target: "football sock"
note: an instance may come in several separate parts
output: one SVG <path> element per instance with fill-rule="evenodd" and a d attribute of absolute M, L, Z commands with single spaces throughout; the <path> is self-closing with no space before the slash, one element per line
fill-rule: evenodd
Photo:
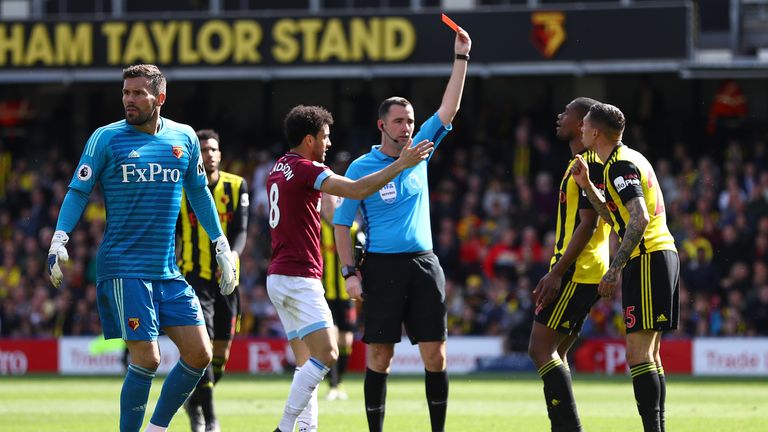
<path fill-rule="evenodd" d="M 145 429 L 145 432 L 165 432 L 167 431 L 167 427 L 162 427 L 155 425 L 150 422 Z"/>
<path fill-rule="evenodd" d="M 312 393 L 311 397 L 305 408 L 299 415 L 296 422 L 298 427 L 298 432 L 316 432 L 318 429 L 318 385 Z"/>
<path fill-rule="evenodd" d="M 281 431 L 293 431 L 297 418 L 307 405 L 318 385 L 329 371 L 329 368 L 315 358 L 311 357 L 302 367 L 298 368 L 294 375 L 293 380 L 282 418 L 278 426 Z"/>
<path fill-rule="evenodd" d="M 426 396 L 430 415 L 431 427 L 433 432 L 443 432 L 445 428 L 446 413 L 447 407 L 448 389 L 449 385 L 446 371 L 436 372 L 432 372 L 425 370 L 425 384 Z"/>
<path fill-rule="evenodd" d="M 167 376 L 163 385 L 160 396 L 151 419 L 151 424 L 167 428 L 172 418 L 180 407 L 192 392 L 206 369 L 198 369 L 190 366 L 180 359 Z"/>
<path fill-rule="evenodd" d="M 572 390 L 571 376 L 560 358 L 555 358 L 548 362 L 537 370 L 544 383 L 544 391 L 547 409 L 553 431 L 580 431 L 582 430 Z"/>
<path fill-rule="evenodd" d="M 383 429 L 383 425 L 385 413 L 385 405 L 387 389 L 387 373 L 380 373 L 367 368 L 364 381 L 364 395 L 369 432 L 381 432 Z"/>
<path fill-rule="evenodd" d="M 221 356 L 216 356 L 214 355 L 212 359 L 211 365 L 213 372 L 213 380 L 214 386 L 221 379 L 226 367 L 226 358 Z"/>
<path fill-rule="evenodd" d="M 197 385 L 196 389 L 191 397 L 195 397 L 194 402 L 201 407 L 206 424 L 210 424 L 216 418 L 213 403 L 213 380 L 214 378 L 212 368 L 209 364 Z"/>
<path fill-rule="evenodd" d="M 659 404 L 660 398 L 660 383 L 656 365 L 653 361 L 639 364 L 630 367 L 630 371 L 633 381 L 634 392 L 639 414 L 643 422 L 644 432 L 660 432 Z"/>
<path fill-rule="evenodd" d="M 660 385 L 659 411 L 660 421 L 660 428 L 661 432 L 665 432 L 665 409 L 666 387 L 666 383 L 663 365 L 657 364 L 657 371 L 659 379 Z"/>
<path fill-rule="evenodd" d="M 133 364 L 129 364 L 122 388 L 120 398 L 120 432 L 139 432 L 143 421 L 152 381 L 156 372 Z"/>
<path fill-rule="evenodd" d="M 352 346 L 346 347 L 340 347 L 339 357 L 336 364 L 337 370 L 337 385 L 341 383 L 343 379 L 343 376 L 346 372 L 349 358 L 351 354 Z"/>

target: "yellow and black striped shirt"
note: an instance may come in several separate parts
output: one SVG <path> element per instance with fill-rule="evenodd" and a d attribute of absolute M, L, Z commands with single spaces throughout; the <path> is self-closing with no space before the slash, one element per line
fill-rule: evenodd
<path fill-rule="evenodd" d="M 345 288 L 345 281 L 341 274 L 341 264 L 336 249 L 333 224 L 321 218 L 321 247 L 323 258 L 323 273 L 322 280 L 325 291 L 325 296 L 327 300 L 348 300 L 349 298 Z M 358 230 L 358 225 L 355 221 L 350 229 L 350 233 L 353 239 L 355 238 Z"/>
<path fill-rule="evenodd" d="M 185 193 L 183 193 L 179 220 L 177 224 L 177 236 L 181 243 L 181 258 L 179 264 L 182 274 L 196 274 L 203 279 L 210 280 L 214 277 L 217 266 L 215 258 L 215 248 L 203 227 L 198 221 Z M 227 237 L 233 250 L 237 250 L 236 239 L 246 234 L 248 209 L 248 193 L 246 181 L 239 176 L 221 171 L 218 182 L 210 188 L 224 233 Z M 236 268 L 239 277 L 239 261 Z"/>
<path fill-rule="evenodd" d="M 560 185 L 557 217 L 556 238 L 554 253 L 550 263 L 550 270 L 564 254 L 575 230 L 581 221 L 579 211 L 583 209 L 592 209 L 590 202 L 573 178 L 571 169 L 577 158 L 573 158 L 568 165 Z M 609 245 L 608 238 L 611 227 L 599 218 L 597 228 L 589 241 L 577 258 L 569 272 L 573 271 L 572 282 L 586 284 L 598 284 L 608 268 L 609 262 Z M 592 151 L 588 150 L 581 153 L 589 167 L 590 179 L 599 189 L 603 190 L 604 186 L 603 177 L 603 166 L 596 154 Z"/>
<path fill-rule="evenodd" d="M 667 226 L 665 208 L 662 192 L 651 164 L 642 154 L 620 143 L 610 155 L 604 169 L 606 198 L 606 204 L 611 213 L 615 230 L 622 240 L 630 217 L 625 205 L 632 198 L 640 197 L 644 200 L 650 219 L 645 231 L 644 235 L 639 244 L 632 253 L 631 257 L 635 257 L 641 254 L 665 250 L 676 251 L 674 240 Z"/>

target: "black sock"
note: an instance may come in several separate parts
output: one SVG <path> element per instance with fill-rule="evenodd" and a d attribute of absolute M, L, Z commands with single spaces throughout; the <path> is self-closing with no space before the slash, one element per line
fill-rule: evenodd
<path fill-rule="evenodd" d="M 385 412 L 385 405 L 387 388 L 386 383 L 388 374 L 384 373 L 380 373 L 367 368 L 364 381 L 364 395 L 369 432 L 379 432 L 383 431 L 383 424 Z"/>
<path fill-rule="evenodd" d="M 659 379 L 660 385 L 659 410 L 660 424 L 660 428 L 661 432 L 665 432 L 665 409 L 666 387 L 666 383 L 663 366 L 657 363 L 657 371 Z"/>
<path fill-rule="evenodd" d="M 203 374 L 195 390 L 196 402 L 201 408 L 206 424 L 210 424 L 216 418 L 213 405 L 213 384 L 214 375 L 211 366 L 209 365 Z"/>
<path fill-rule="evenodd" d="M 629 367 L 633 381 L 634 392 L 639 412 L 643 422 L 644 432 L 660 432 L 659 404 L 660 398 L 660 383 L 656 365 L 653 361 L 639 364 Z"/>
<path fill-rule="evenodd" d="M 338 359 L 337 361 L 330 369 L 329 374 L 328 372 L 329 380 L 329 384 L 331 388 L 336 388 L 338 385 L 340 381 L 340 377 L 338 365 Z"/>
<path fill-rule="evenodd" d="M 436 372 L 432 372 L 425 370 L 425 385 L 426 395 L 430 416 L 432 432 L 443 432 L 445 427 L 448 392 L 448 380 L 446 371 Z"/>
<path fill-rule="evenodd" d="M 574 432 L 582 430 L 572 390 L 572 385 L 569 371 L 565 367 L 560 358 L 557 358 L 550 361 L 537 370 L 538 371 L 544 383 L 544 391 L 548 413 L 550 418 L 553 431 L 563 431 Z"/>
<path fill-rule="evenodd" d="M 219 356 L 213 356 L 211 363 L 211 367 L 213 371 L 213 379 L 212 381 L 214 385 L 221 379 L 225 369 L 226 361 L 225 357 Z"/>
<path fill-rule="evenodd" d="M 345 347 L 340 349 L 339 357 L 335 365 L 337 369 L 337 373 L 338 375 L 337 380 L 337 384 L 341 383 L 343 379 L 343 375 L 346 373 L 349 357 L 351 353 L 351 347 Z"/>

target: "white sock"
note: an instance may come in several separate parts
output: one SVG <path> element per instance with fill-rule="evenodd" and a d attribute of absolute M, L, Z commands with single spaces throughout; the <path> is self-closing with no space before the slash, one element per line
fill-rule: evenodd
<path fill-rule="evenodd" d="M 165 432 L 167 431 L 167 427 L 163 427 L 157 426 L 151 423 L 149 423 L 146 428 L 144 432 Z"/>
<path fill-rule="evenodd" d="M 298 432 L 316 432 L 318 429 L 318 387 L 315 388 L 307 405 L 297 418 Z"/>
<path fill-rule="evenodd" d="M 279 424 L 279 429 L 284 432 L 290 432 L 294 431 L 296 420 L 299 415 L 307 405 L 315 392 L 318 386 L 330 369 L 314 358 L 310 358 L 302 367 L 298 369 L 294 375 L 289 395 L 284 409 L 284 413 Z"/>

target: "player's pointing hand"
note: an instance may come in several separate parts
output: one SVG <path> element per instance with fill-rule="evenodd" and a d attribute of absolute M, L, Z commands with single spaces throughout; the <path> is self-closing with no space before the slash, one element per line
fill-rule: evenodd
<path fill-rule="evenodd" d="M 589 170 L 588 166 L 586 162 L 580 154 L 576 154 L 576 160 L 571 168 L 571 172 L 576 183 L 582 188 L 584 188 L 588 186 L 590 182 L 589 177 Z"/>

